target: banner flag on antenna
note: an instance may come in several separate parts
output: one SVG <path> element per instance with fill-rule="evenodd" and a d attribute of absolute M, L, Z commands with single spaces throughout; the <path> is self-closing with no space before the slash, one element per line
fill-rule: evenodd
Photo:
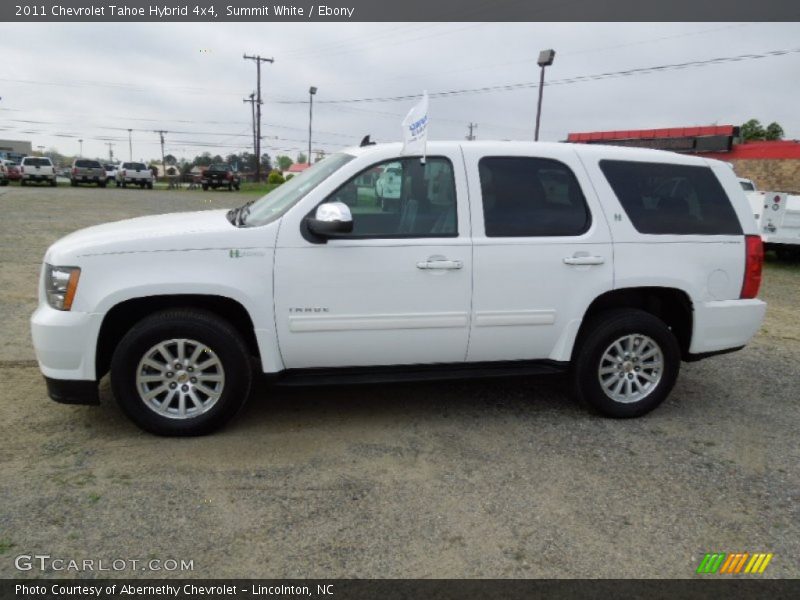
<path fill-rule="evenodd" d="M 412 108 L 402 122 L 403 134 L 403 145 L 402 154 L 421 154 L 424 158 L 426 154 L 426 144 L 429 120 L 428 113 L 428 96 L 427 91 L 424 91 L 422 99 Z"/>

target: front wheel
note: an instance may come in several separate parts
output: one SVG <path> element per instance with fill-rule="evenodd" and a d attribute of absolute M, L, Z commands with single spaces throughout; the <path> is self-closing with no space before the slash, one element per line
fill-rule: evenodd
<path fill-rule="evenodd" d="M 191 309 L 173 309 L 154 314 L 142 320 L 123 337 L 113 355 L 111 367 L 111 383 L 115 398 L 122 409 L 139 427 L 154 434 L 179 436 L 204 435 L 220 428 L 232 418 L 243 405 L 249 393 L 252 376 L 250 355 L 238 332 L 226 321 L 209 312 Z"/>
<path fill-rule="evenodd" d="M 574 362 L 574 395 L 607 417 L 626 418 L 641 416 L 651 411 L 667 398 L 675 383 L 680 367 L 680 352 L 677 340 L 665 323 L 647 312 L 635 309 L 609 311 L 600 314 L 588 325 L 589 329 L 583 337 Z"/>

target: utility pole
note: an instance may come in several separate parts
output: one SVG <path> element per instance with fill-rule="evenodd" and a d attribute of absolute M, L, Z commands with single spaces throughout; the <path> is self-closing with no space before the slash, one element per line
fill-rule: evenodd
<path fill-rule="evenodd" d="M 468 125 L 469 132 L 466 138 L 468 141 L 472 141 L 476 139 L 476 137 L 473 130 L 478 128 L 478 124 L 470 122 Z"/>
<path fill-rule="evenodd" d="M 132 161 L 132 129 L 128 127 L 129 139 L 129 161 Z"/>
<path fill-rule="evenodd" d="M 253 141 L 253 147 L 254 153 L 256 157 L 256 167 L 258 170 L 258 165 L 260 161 L 258 159 L 258 149 L 256 129 L 255 102 L 256 104 L 255 95 L 255 91 L 249 95 L 250 96 L 242 101 L 245 103 L 251 103 L 251 118 Z"/>
<path fill-rule="evenodd" d="M 111 142 L 106 142 L 105 145 L 107 145 L 109 148 L 109 159 L 112 163 L 113 161 L 113 148 L 114 144 Z"/>
<path fill-rule="evenodd" d="M 164 135 L 169 132 L 162 130 L 158 130 L 154 132 L 160 134 L 160 139 L 162 159 L 162 168 L 161 166 L 162 171 L 166 171 L 165 162 L 165 155 L 164 146 L 165 142 Z M 161 173 L 162 177 L 166 174 L 165 173 Z"/>
<path fill-rule="evenodd" d="M 80 146 L 79 156 L 82 157 L 83 151 L 82 152 L 83 139 L 78 139 Z"/>
<path fill-rule="evenodd" d="M 256 180 L 260 182 L 261 178 L 261 107 L 262 103 L 261 90 L 261 63 L 264 62 L 274 63 L 274 58 L 263 58 L 259 55 L 253 56 L 249 56 L 245 54 L 242 59 L 255 61 L 257 68 L 257 87 L 256 110 Z"/>

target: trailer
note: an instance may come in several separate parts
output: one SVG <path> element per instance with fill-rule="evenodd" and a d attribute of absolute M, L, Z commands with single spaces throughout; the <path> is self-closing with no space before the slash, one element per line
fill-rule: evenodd
<path fill-rule="evenodd" d="M 783 192 L 761 191 L 745 192 L 752 209 L 760 233 L 765 246 L 765 250 L 774 250 L 779 258 L 800 258 L 800 196 L 790 194 Z"/>

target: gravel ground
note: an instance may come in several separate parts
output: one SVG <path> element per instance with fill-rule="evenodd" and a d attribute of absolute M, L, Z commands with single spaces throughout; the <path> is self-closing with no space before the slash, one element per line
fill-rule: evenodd
<path fill-rule="evenodd" d="M 766 577 L 800 577 L 799 451 L 800 325 L 795 305 L 800 277 L 800 265 L 768 264 L 762 296 L 770 303 L 766 325 L 753 343 L 739 353 L 685 365 L 672 397 L 648 418 L 614 422 L 588 414 L 568 400 L 562 378 L 273 391 L 261 385 L 243 413 L 223 433 L 199 439 L 163 439 L 142 433 L 123 417 L 113 402 L 107 380 L 101 384 L 101 407 L 69 407 L 50 402 L 35 362 L 26 322 L 35 305 L 36 280 L 45 247 L 63 234 L 94 223 L 147 214 L 228 206 L 241 202 L 237 194 L 73 188 L 0 188 L 0 382 L 0 577 L 19 577 L 12 560 L 19 554 L 47 554 L 63 558 L 193 560 L 192 577 L 691 577 L 705 551 L 774 551 Z M 125 571 L 120 576 L 160 576 L 164 573 Z"/>

